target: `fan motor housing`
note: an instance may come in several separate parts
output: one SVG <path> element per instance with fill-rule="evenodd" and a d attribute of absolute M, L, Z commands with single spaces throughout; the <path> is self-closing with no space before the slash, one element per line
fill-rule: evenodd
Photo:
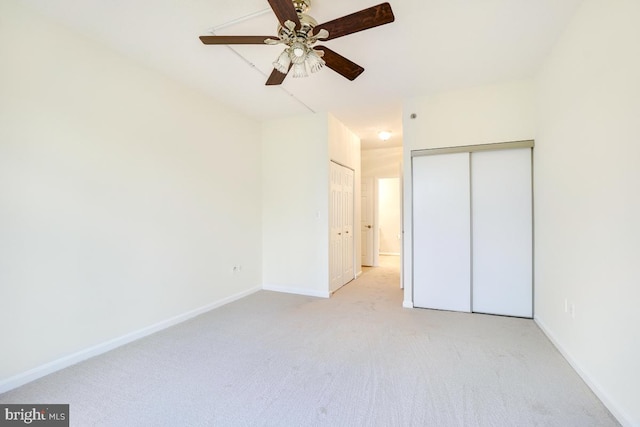
<path fill-rule="evenodd" d="M 311 35 L 313 30 L 318 24 L 316 20 L 312 17 L 306 13 L 309 9 L 311 4 L 311 0 L 293 0 L 293 4 L 297 13 L 300 23 L 300 28 L 296 32 L 297 37 L 305 39 Z M 277 32 L 280 37 L 286 36 L 286 30 L 281 26 L 283 25 L 278 25 L 278 29 Z"/>
<path fill-rule="evenodd" d="M 298 33 L 304 33 L 305 35 L 309 35 L 309 34 L 315 27 L 318 24 L 316 20 L 312 17 L 306 14 L 302 13 L 303 14 L 299 14 L 299 18 L 301 25 L 301 27 Z"/>
<path fill-rule="evenodd" d="M 311 3 L 311 0 L 293 0 L 293 3 L 297 13 L 299 14 L 303 14 L 307 12 L 310 7 Z"/>

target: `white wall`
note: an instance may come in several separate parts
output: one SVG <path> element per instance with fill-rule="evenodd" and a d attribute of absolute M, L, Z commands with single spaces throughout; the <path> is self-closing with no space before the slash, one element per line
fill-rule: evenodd
<path fill-rule="evenodd" d="M 533 80 L 524 80 L 443 93 L 431 96 L 416 97 L 406 100 L 403 107 L 404 220 L 404 251 L 407 256 L 403 257 L 403 268 L 405 292 L 404 306 L 412 307 L 412 269 L 411 258 L 412 248 L 411 151 L 420 149 L 472 145 L 535 139 L 535 86 Z M 414 119 L 409 118 L 412 113 L 418 116 Z"/>
<path fill-rule="evenodd" d="M 0 2 L 0 263 L 0 389 L 18 385 L 25 372 L 49 364 L 54 369 L 58 360 L 162 322 L 258 289 L 261 283 L 260 188 L 259 125 L 232 112 L 204 96 L 183 87 L 25 9 L 14 0 Z M 232 265 L 243 265 L 242 272 L 232 275 Z"/>
<path fill-rule="evenodd" d="M 337 162 L 354 170 L 360 176 L 361 166 L 360 139 L 348 128 L 341 122 L 329 113 L 327 116 L 328 130 L 329 157 L 333 161 Z"/>
<path fill-rule="evenodd" d="M 328 252 L 329 166 L 328 121 L 326 114 L 309 114 L 295 117 L 264 122 L 262 128 L 262 183 L 263 195 L 262 199 L 263 255 L 263 282 L 265 289 L 327 297 L 329 288 Z"/>
<path fill-rule="evenodd" d="M 263 122 L 262 129 L 263 249 L 263 283 L 265 289 L 322 297 L 329 297 L 329 161 L 334 160 L 355 170 L 357 191 L 354 209 L 358 219 L 360 214 L 360 170 L 360 140 L 340 122 L 328 113 L 318 113 Z M 359 229 L 355 239 L 359 257 L 359 233 Z"/>
<path fill-rule="evenodd" d="M 391 147 L 385 148 L 362 150 L 361 154 L 362 176 L 369 176 L 379 178 L 391 178 L 400 177 L 403 151 L 403 147 Z"/>
<path fill-rule="evenodd" d="M 536 291 L 536 319 L 620 421 L 629 426 L 640 426 L 640 309 L 640 270 L 637 265 L 640 258 L 640 47 L 640 2 L 633 0 L 586 0 L 545 65 L 539 80 L 538 114 L 539 120 L 535 151 Z M 575 306 L 575 319 L 564 310 L 564 299 Z"/>

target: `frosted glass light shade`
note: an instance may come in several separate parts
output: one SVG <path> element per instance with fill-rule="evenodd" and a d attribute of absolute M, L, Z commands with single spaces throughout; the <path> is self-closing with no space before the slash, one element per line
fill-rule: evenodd
<path fill-rule="evenodd" d="M 304 62 L 302 63 L 298 63 L 294 64 L 293 69 L 293 77 L 296 78 L 303 77 L 307 77 L 308 73 Z"/>
<path fill-rule="evenodd" d="M 288 50 L 289 52 L 291 62 L 295 64 L 300 64 L 305 62 L 307 57 L 307 53 L 310 49 L 304 44 L 300 42 L 294 42 Z"/>
<path fill-rule="evenodd" d="M 321 58 L 315 50 L 311 49 L 310 48 L 307 58 L 307 63 L 312 73 L 318 72 L 325 65 L 325 61 Z"/>
<path fill-rule="evenodd" d="M 314 74 L 324 67 L 326 63 L 322 58 L 324 52 L 311 49 L 310 47 L 300 42 L 294 42 L 285 49 L 273 63 L 274 69 L 286 75 L 292 67 L 292 73 L 294 78 L 303 77 L 307 77 L 309 69 Z"/>
<path fill-rule="evenodd" d="M 277 59 L 277 60 L 273 62 L 273 65 L 276 70 L 284 74 L 288 74 L 290 63 L 291 65 L 291 60 L 288 49 L 285 49 L 280 55 Z"/>

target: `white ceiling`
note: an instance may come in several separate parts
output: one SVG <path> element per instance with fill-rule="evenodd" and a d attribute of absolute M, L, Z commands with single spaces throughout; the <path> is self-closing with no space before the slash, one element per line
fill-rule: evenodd
<path fill-rule="evenodd" d="M 134 59 L 204 92 L 252 117 L 266 119 L 315 112 L 330 112 L 355 132 L 367 148 L 378 146 L 376 135 L 381 130 L 391 130 L 394 136 L 385 145 L 400 145 L 402 132 L 402 98 L 533 76 L 582 0 L 390 0 L 396 19 L 394 23 L 326 42 L 328 47 L 364 67 L 366 71 L 352 83 L 328 68 L 307 78 L 295 79 L 289 75 L 281 87 L 265 86 L 266 77 L 272 72 L 272 63 L 282 50 L 282 46 L 233 46 L 234 51 L 225 46 L 204 46 L 198 38 L 215 28 L 218 35 L 276 35 L 277 21 L 265 0 L 108 0 L 21 0 L 36 9 Z M 309 13 L 320 23 L 378 4 L 382 0 L 313 0 Z M 226 24 L 254 14 L 258 15 L 233 25 Z"/>

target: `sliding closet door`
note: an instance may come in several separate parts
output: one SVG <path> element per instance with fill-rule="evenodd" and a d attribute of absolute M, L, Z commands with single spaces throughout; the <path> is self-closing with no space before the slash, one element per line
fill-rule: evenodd
<path fill-rule="evenodd" d="M 520 148 L 494 151 L 476 152 L 471 154 L 472 198 L 473 262 L 473 312 L 526 317 L 532 317 L 532 207 L 531 148 Z"/>
<path fill-rule="evenodd" d="M 469 153 L 454 153 L 413 158 L 413 232 L 414 306 L 426 308 L 469 312 L 471 308 L 470 303 L 470 194 Z"/>

